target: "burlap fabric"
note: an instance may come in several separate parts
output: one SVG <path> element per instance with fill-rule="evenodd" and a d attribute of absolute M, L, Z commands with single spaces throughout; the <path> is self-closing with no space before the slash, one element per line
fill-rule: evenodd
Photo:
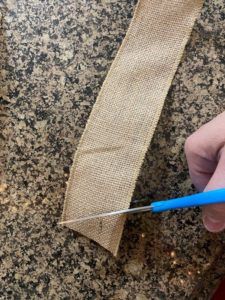
<path fill-rule="evenodd" d="M 68 184 L 65 200 L 62 221 L 66 221 L 84 216 L 128 208 L 142 163 L 159 118 L 163 104 L 170 86 L 195 20 L 201 8 L 203 0 L 140 0 L 138 4 L 132 21 L 126 36 L 112 65 L 92 111 L 76 152 Z M 125 219 L 124 215 L 86 221 L 79 223 L 71 223 L 67 226 L 94 240 L 114 254 L 117 254 Z"/>

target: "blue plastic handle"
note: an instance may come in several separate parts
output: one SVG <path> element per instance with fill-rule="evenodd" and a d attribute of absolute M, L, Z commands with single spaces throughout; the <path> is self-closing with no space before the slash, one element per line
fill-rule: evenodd
<path fill-rule="evenodd" d="M 152 212 L 156 213 L 160 212 L 167 211 L 184 208 L 185 208 L 208 205 L 212 204 L 225 203 L 225 188 L 221 189 L 215 190 L 194 194 L 192 195 L 179 198 L 161 201 L 155 202 L 154 201 L 151 205 Z"/>

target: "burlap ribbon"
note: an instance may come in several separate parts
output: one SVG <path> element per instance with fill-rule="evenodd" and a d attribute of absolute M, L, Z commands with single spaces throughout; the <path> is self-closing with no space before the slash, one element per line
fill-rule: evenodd
<path fill-rule="evenodd" d="M 88 215 L 128 208 L 139 172 L 146 152 L 152 137 L 160 115 L 162 107 L 193 25 L 202 5 L 203 0 L 140 0 L 138 4 L 128 32 L 106 78 L 90 116 L 76 152 L 68 184 L 64 206 L 62 221 L 65 221 Z M 68 224 L 69 227 L 94 240 L 114 254 L 117 254 L 125 219 L 122 215 L 106 218 L 98 219 L 77 223 Z"/>

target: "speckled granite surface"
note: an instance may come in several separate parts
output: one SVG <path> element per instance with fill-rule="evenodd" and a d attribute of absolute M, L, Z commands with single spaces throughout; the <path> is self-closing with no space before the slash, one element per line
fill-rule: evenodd
<path fill-rule="evenodd" d="M 39 0 L 2 0 L 0 4 L 1 25 L 0 30 L 0 140 L 1 179 L 0 192 L 1 209 L 0 230 L 0 299 L 134 299 L 138 300 L 153 299 L 207 299 L 220 277 L 225 275 L 224 234 L 214 235 L 206 232 L 201 223 L 199 210 L 185 210 L 178 213 L 166 213 L 156 216 L 146 215 L 135 215 L 128 218 L 118 258 L 114 258 L 106 251 L 94 243 L 66 228 L 57 226 L 62 210 L 66 183 L 75 150 L 89 114 L 111 63 L 126 31 L 134 10 L 135 0 L 116 1 L 78 0 L 43 1 Z M 169 93 L 155 137 L 149 150 L 138 181 L 135 196 L 138 200 L 149 193 L 153 200 L 178 196 L 192 192 L 183 151 L 184 139 L 202 124 L 225 109 L 225 5 L 223 0 L 206 0 L 202 13 L 198 19 Z"/>

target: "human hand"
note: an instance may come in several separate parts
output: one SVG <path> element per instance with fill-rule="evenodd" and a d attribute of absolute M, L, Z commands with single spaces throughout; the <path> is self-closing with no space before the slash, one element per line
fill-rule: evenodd
<path fill-rule="evenodd" d="M 204 125 L 187 139 L 185 145 L 185 151 L 189 168 L 189 172 L 193 183 L 199 191 L 206 191 L 225 187 L 225 111 L 208 123 Z M 216 204 L 203 207 L 203 223 L 207 230 L 213 232 L 218 232 L 225 229 L 225 204 Z"/>

